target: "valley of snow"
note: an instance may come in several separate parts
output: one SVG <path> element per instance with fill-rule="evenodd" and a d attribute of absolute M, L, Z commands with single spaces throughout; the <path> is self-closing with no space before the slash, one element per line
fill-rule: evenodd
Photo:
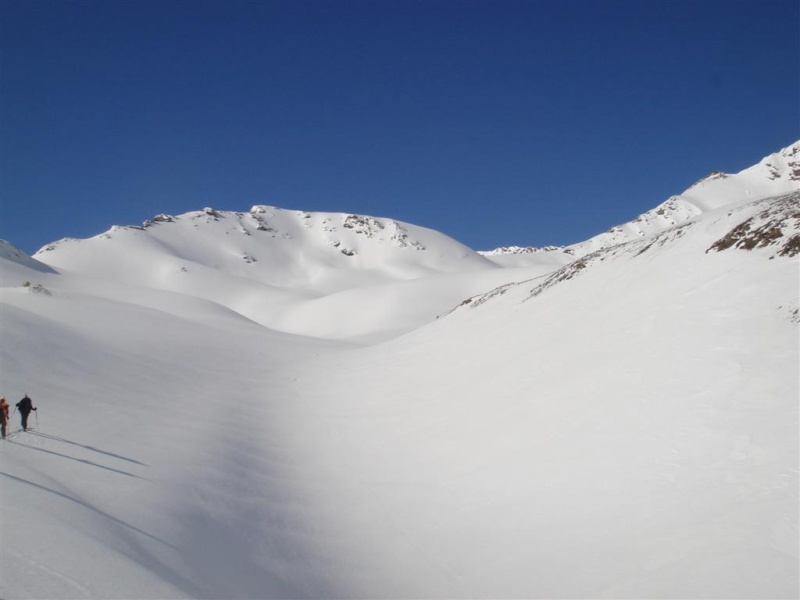
<path fill-rule="evenodd" d="M 799 295 L 800 217 L 800 141 L 736 175 L 712 175 L 633 221 L 571 247 L 477 252 L 438 232 L 385 218 L 287 211 L 262 205 L 241 214 L 208 209 L 179 216 L 160 215 L 141 227 L 117 227 L 89 240 L 61 240 L 30 256 L 0 242 L 0 392 L 13 406 L 27 392 L 39 408 L 25 433 L 14 414 L 10 438 L 0 443 L 0 598 L 797 598 L 800 593 L 798 495 L 800 386 Z"/>

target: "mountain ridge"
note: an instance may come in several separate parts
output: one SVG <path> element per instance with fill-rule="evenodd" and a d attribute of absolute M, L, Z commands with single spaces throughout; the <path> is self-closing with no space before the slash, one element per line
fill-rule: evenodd
<path fill-rule="evenodd" d="M 692 218 L 704 211 L 719 207 L 719 201 L 731 203 L 800 189 L 800 140 L 763 158 L 757 163 L 734 174 L 715 171 L 697 181 L 680 194 L 675 195 L 632 220 L 614 227 L 585 241 L 565 246 L 512 246 L 476 251 L 461 244 L 465 249 L 489 257 L 510 254 L 530 254 L 544 252 L 564 251 L 578 255 L 586 250 L 587 245 L 596 246 L 621 242 L 620 231 L 631 229 L 624 238 L 651 234 Z M 256 221 L 256 230 L 281 235 L 289 240 L 296 225 L 290 225 L 287 231 L 280 231 L 269 221 L 279 215 L 294 215 L 309 221 L 308 228 L 312 230 L 316 226 L 327 234 L 326 241 L 346 256 L 355 256 L 354 250 L 342 245 L 341 235 L 337 235 L 337 225 L 369 238 L 376 237 L 382 241 L 389 239 L 398 245 L 424 249 L 423 243 L 408 236 L 408 229 L 432 231 L 424 227 L 401 222 L 391 218 L 343 213 L 315 213 L 289 210 L 267 205 L 254 205 L 248 213 L 232 211 L 220 211 L 210 207 L 176 216 L 162 213 L 137 225 L 114 226 L 95 237 L 110 239 L 117 230 L 146 230 L 157 225 L 187 218 L 219 219 L 234 216 L 241 218 L 248 214 Z M 64 238 L 41 247 L 33 256 L 56 249 L 62 244 L 72 242 L 77 238 Z M 241 225 L 240 231 L 249 235 L 248 229 Z M 387 239 L 384 230 L 393 233 Z M 285 226 L 286 218 L 278 220 Z M 645 227 L 656 221 L 655 227 Z"/>
<path fill-rule="evenodd" d="M 800 189 L 800 140 L 735 175 L 712 174 L 627 223 L 572 246 L 539 248 L 509 247 L 486 252 L 474 250 L 440 232 L 391 219 L 341 213 L 312 213 L 256 204 L 247 212 L 221 211 L 209 207 L 179 215 L 159 214 L 138 226 L 114 226 L 102 234 L 84 240 L 64 239 L 42 248 L 29 259 L 42 268 L 195 297 L 218 304 L 264 326 L 297 334 L 369 341 L 388 338 L 428 323 L 469 299 L 498 287 L 547 275 L 557 278 L 583 269 L 598 252 L 633 242 L 652 240 L 726 206 L 746 205 L 761 196 Z M 373 295 L 384 299 L 375 306 L 391 307 L 392 314 L 360 309 Z M 381 323 L 396 323 L 398 314 L 404 314 L 402 330 Z M 334 318 L 335 325 L 317 317 L 323 309 Z"/>
<path fill-rule="evenodd" d="M 699 261 L 704 254 L 717 253 L 735 249 L 742 251 L 758 251 L 757 255 L 768 260 L 779 258 L 793 258 L 800 254 L 800 191 L 723 205 L 719 209 L 702 212 L 706 223 L 701 242 L 695 246 L 694 253 Z M 510 283 L 488 292 L 465 300 L 453 312 L 464 307 L 476 308 L 516 288 L 529 287 L 536 280 L 536 284 L 529 292 L 525 300 L 535 297 L 554 285 L 571 280 L 608 259 L 637 258 L 648 253 L 653 247 L 662 247 L 676 242 L 682 238 L 701 221 L 698 216 L 645 238 L 629 240 L 608 246 L 602 246 L 542 278 L 521 282 Z"/>

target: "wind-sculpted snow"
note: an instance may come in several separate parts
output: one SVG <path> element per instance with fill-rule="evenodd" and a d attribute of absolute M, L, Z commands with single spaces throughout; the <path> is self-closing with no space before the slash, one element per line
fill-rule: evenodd
<path fill-rule="evenodd" d="M 762 187 L 742 196 L 739 176 L 708 178 L 622 235 L 575 251 L 515 252 L 526 268 L 504 268 L 436 232 L 373 217 L 299 212 L 261 206 L 242 214 L 211 209 L 156 217 L 140 227 L 117 227 L 91 240 L 61 241 L 35 255 L 54 268 L 0 245 L 0 391 L 13 404 L 27 392 L 38 408 L 26 433 L 13 415 L 10 438 L 0 443 L 0 598 L 35 598 L 797 598 L 800 593 L 798 473 L 800 352 L 797 251 L 800 198 L 792 183 L 794 153 L 779 153 L 750 172 Z"/>

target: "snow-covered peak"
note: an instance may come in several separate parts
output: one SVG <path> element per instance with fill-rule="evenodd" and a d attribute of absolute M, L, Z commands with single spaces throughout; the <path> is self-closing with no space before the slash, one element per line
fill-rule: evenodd
<path fill-rule="evenodd" d="M 391 329 L 396 332 L 396 324 L 386 317 L 387 308 L 407 315 L 405 327 L 411 328 L 432 319 L 472 294 L 499 285 L 502 269 L 492 261 L 440 232 L 390 219 L 342 213 L 304 212 L 257 204 L 247 212 L 222 211 L 209 207 L 179 215 L 160 214 L 144 222 L 143 226 L 116 227 L 87 240 L 64 239 L 40 250 L 35 257 L 59 270 L 122 284 L 188 295 L 216 303 L 269 327 L 319 337 L 351 337 Z M 442 279 L 436 295 L 426 294 L 415 282 L 448 275 L 457 277 L 446 285 Z M 484 281 L 481 274 L 488 274 L 489 281 Z"/>
<path fill-rule="evenodd" d="M 342 273 L 371 280 L 410 279 L 433 272 L 454 272 L 494 267 L 492 262 L 460 243 L 439 232 L 394 220 L 342 213 L 319 213 L 285 210 L 276 207 L 259 205 L 246 212 L 221 211 L 210 208 L 178 215 L 160 214 L 148 220 L 140 227 L 114 227 L 99 236 L 85 240 L 65 239 L 45 247 L 35 255 L 40 260 L 70 270 L 86 273 L 100 271 L 105 276 L 122 273 L 151 272 L 154 261 L 165 267 L 187 270 L 201 266 L 262 283 L 280 287 L 311 286 L 329 291 L 337 287 L 350 287 L 353 282 L 342 278 Z"/>
<path fill-rule="evenodd" d="M 764 158 L 758 163 L 735 174 L 731 174 L 715 171 L 695 183 L 682 193 L 671 197 L 658 206 L 640 215 L 632 221 L 616 226 L 605 232 L 586 241 L 567 247 L 578 257 L 605 248 L 658 235 L 664 231 L 692 220 L 704 213 L 740 203 L 789 193 L 800 190 L 800 140 L 779 151 Z"/>
<path fill-rule="evenodd" d="M 773 181 L 780 180 L 788 182 L 796 182 L 800 181 L 800 140 L 787 147 L 762 159 L 759 163 L 743 171 L 742 174 L 752 172 L 755 177 L 761 176 Z"/>
<path fill-rule="evenodd" d="M 756 164 L 735 174 L 727 174 L 720 172 L 714 172 L 694 184 L 679 196 L 685 200 L 692 203 L 701 211 L 712 210 L 729 204 L 792 192 L 800 189 L 800 140 L 787 147 L 764 158 Z"/>

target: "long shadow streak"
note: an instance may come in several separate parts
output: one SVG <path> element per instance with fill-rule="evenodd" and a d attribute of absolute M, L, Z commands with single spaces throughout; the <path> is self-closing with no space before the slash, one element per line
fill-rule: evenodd
<path fill-rule="evenodd" d="M 133 463 L 142 466 L 148 467 L 149 465 L 133 459 L 109 452 L 98 449 L 94 447 L 82 444 L 63 438 L 49 434 L 43 433 L 36 431 L 32 431 L 29 429 L 27 433 L 37 436 L 77 446 L 88 450 L 106 455 L 115 458 Z"/>
<path fill-rule="evenodd" d="M 159 543 L 171 548 L 175 550 L 179 550 L 176 546 L 125 522 L 85 502 L 58 491 L 7 473 L 0 473 L 2 476 L 29 486 L 48 492 L 77 504 L 101 515 L 107 518 L 117 524 Z"/>
<path fill-rule="evenodd" d="M 84 459 L 77 458 L 42 448 L 40 448 L 17 442 L 13 442 L 17 446 L 57 456 L 106 470 L 142 480 L 149 481 L 149 480 L 138 475 L 103 465 Z"/>

